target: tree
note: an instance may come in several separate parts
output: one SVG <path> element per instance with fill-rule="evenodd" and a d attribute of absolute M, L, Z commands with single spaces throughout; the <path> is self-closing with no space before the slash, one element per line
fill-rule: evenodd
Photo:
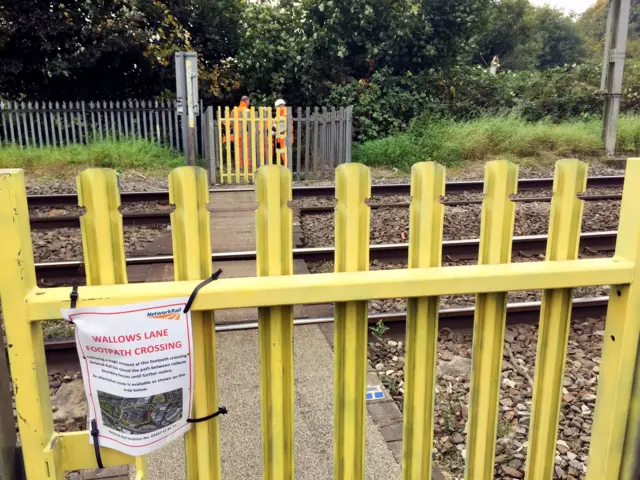
<path fill-rule="evenodd" d="M 489 10 L 489 17 L 486 29 L 478 38 L 479 49 L 475 57 L 477 63 L 487 64 L 494 55 L 499 55 L 502 67 L 509 69 L 544 69 L 580 61 L 583 55 L 583 41 L 573 17 L 566 15 L 560 10 L 548 6 L 540 7 L 533 6 L 526 0 L 494 0 Z"/>
<path fill-rule="evenodd" d="M 314 63 L 312 48 L 303 28 L 303 10 L 283 1 L 280 5 L 248 3 L 244 7 L 240 28 L 243 34 L 237 56 L 231 60 L 232 67 L 236 70 L 241 81 L 241 86 L 236 96 L 249 93 L 264 102 L 271 101 L 280 96 L 286 98 L 289 104 L 307 105 L 317 91 L 322 88 L 323 81 L 318 72 L 318 65 Z"/>
<path fill-rule="evenodd" d="M 459 64 L 468 63 L 477 48 L 476 39 L 486 21 L 490 0 L 407 0 L 405 7 L 397 22 L 400 35 L 394 35 L 392 43 L 393 59 L 391 65 L 396 73 L 415 72 L 431 68 L 441 68 L 448 69 Z"/>
<path fill-rule="evenodd" d="M 0 9 L 0 23 L 7 26 L 0 52 L 0 92 L 4 95 L 15 98 L 24 95 L 45 99 L 68 99 L 69 91 L 74 91 L 75 97 L 80 99 L 125 97 L 139 94 L 144 85 L 150 85 L 151 72 L 140 47 L 147 39 L 147 32 L 140 12 L 123 0 L 110 2 L 104 1 L 87 2 L 74 0 L 63 3 L 33 0 L 8 3 Z"/>
<path fill-rule="evenodd" d="M 602 59 L 606 29 L 606 23 L 608 12 L 608 4 L 606 0 L 598 0 L 595 4 L 585 11 L 579 18 L 577 22 L 588 52 L 591 57 L 598 60 Z M 640 0 L 631 0 L 630 7 L 630 13 L 626 57 L 632 59 L 640 58 Z"/>
<path fill-rule="evenodd" d="M 518 59 L 513 57 L 517 48 L 522 41 L 524 36 L 530 36 L 525 21 L 525 17 L 530 7 L 529 0 L 507 0 L 497 1 L 493 0 L 490 5 L 487 21 L 484 31 L 478 37 L 478 51 L 474 56 L 474 62 L 488 66 L 495 55 L 499 56 L 501 65 L 505 68 L 514 68 L 518 63 Z"/>
<path fill-rule="evenodd" d="M 322 64 L 321 71 L 335 81 L 346 78 L 367 78 L 378 68 L 390 68 L 398 74 L 430 68 L 450 67 L 467 55 L 475 34 L 482 24 L 488 0 L 303 0 L 308 20 L 305 24 L 307 35 L 313 43 L 316 61 Z"/>
<path fill-rule="evenodd" d="M 563 14 L 560 10 L 547 6 L 532 9 L 530 21 L 535 32 L 534 39 L 541 47 L 536 59 L 536 67 L 542 69 L 550 68 L 580 61 L 584 53 L 584 47 L 583 42 L 573 18 Z"/>
<path fill-rule="evenodd" d="M 200 74 L 205 90 L 218 95 L 228 82 L 221 67 L 225 59 L 233 55 L 238 47 L 237 31 L 241 9 L 238 0 L 191 3 L 154 0 L 61 0 L 62 3 L 40 0 L 11 1 L 0 7 L 0 95 L 10 98 L 26 97 L 44 100 L 69 100 L 72 91 L 73 98 L 87 100 L 100 99 L 153 98 L 175 88 L 173 54 L 177 51 L 197 48 L 200 54 Z"/>

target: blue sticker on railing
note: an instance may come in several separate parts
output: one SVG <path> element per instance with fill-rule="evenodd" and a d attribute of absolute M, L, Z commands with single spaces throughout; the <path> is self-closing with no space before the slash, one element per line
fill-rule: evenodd
<path fill-rule="evenodd" d="M 380 385 L 368 385 L 367 387 L 366 396 L 366 400 L 370 400 L 383 399 L 384 397 L 384 393 L 381 388 Z"/>

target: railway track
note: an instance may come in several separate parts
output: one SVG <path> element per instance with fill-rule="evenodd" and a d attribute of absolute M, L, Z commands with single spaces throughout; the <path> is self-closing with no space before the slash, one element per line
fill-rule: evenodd
<path fill-rule="evenodd" d="M 318 206 L 304 206 L 299 208 L 298 211 L 301 215 L 310 214 L 315 214 L 330 213 L 335 210 L 335 206 L 329 205 L 320 205 Z M 578 197 L 586 201 L 610 201 L 621 200 L 622 194 L 604 194 L 602 195 L 579 195 Z M 476 205 L 482 204 L 482 199 L 468 199 L 464 200 L 444 200 L 440 203 L 447 206 L 453 206 Z M 534 197 L 525 197 L 513 198 L 513 201 L 517 203 L 551 202 L 552 197 L 548 196 L 538 196 Z M 389 208 L 410 208 L 410 202 L 398 202 L 394 203 L 370 204 L 370 209 Z"/>
<path fill-rule="evenodd" d="M 80 228 L 80 216 L 34 216 L 30 217 L 31 230 L 49 230 L 63 228 Z M 170 212 L 143 212 L 123 215 L 123 226 L 131 226 L 165 225 L 170 223 Z M 336 207 L 329 205 L 304 206 L 297 209 L 300 215 L 329 213 L 333 212 Z M 596 201 L 619 200 L 623 197 L 618 194 L 609 194 L 605 195 L 587 195 L 579 197 L 586 201 Z M 481 204 L 482 199 L 470 199 L 468 200 L 446 200 L 441 203 L 450 206 L 459 206 Z M 371 204 L 370 208 L 374 209 L 383 208 L 409 208 L 410 203 L 406 202 Z M 532 197 L 514 198 L 515 202 L 529 203 L 536 202 L 550 202 L 552 197 Z"/>
<path fill-rule="evenodd" d="M 63 228 L 80 228 L 80 217 L 75 215 L 59 216 L 39 216 L 30 216 L 30 222 L 32 230 L 49 230 Z M 129 213 L 122 216 L 124 226 L 138 226 L 165 225 L 170 223 L 170 211 L 159 211 L 157 212 Z M 336 207 L 332 205 L 318 205 L 316 206 L 302 206 L 296 209 L 300 215 L 331 213 Z M 612 201 L 621 200 L 621 194 L 603 194 L 601 195 L 582 195 L 578 197 L 586 201 Z M 443 205 L 452 206 L 476 205 L 482 203 L 482 199 L 464 199 L 462 200 L 442 200 Z M 543 202 L 551 202 L 552 198 L 548 196 L 535 196 L 533 197 L 518 197 L 513 199 L 514 202 L 524 203 Z M 385 208 L 409 208 L 410 202 L 398 202 L 396 203 L 370 204 L 370 208 L 374 209 Z M 602 179 L 611 177 L 598 177 Z M 298 187 L 302 189 L 311 187 Z"/>
<path fill-rule="evenodd" d="M 59 284 L 82 283 L 85 278 L 84 263 L 78 259 L 69 261 L 45 262 L 36 264 L 36 276 L 39 281 L 54 285 Z M 456 260 L 477 258 L 479 243 L 479 239 L 469 239 L 465 240 L 451 240 L 443 241 L 443 256 Z M 613 231 L 604 232 L 589 232 L 581 234 L 580 248 L 592 251 L 612 251 L 615 247 L 617 232 Z M 370 260 L 389 261 L 406 261 L 408 254 L 408 243 L 398 243 L 394 244 L 378 244 L 370 245 Z M 514 253 L 521 253 L 525 255 L 535 255 L 544 253 L 546 249 L 547 235 L 532 235 L 526 236 L 514 237 L 512 247 Z M 335 247 L 314 247 L 293 249 L 293 258 L 306 261 L 326 261 L 333 260 L 335 255 Z M 161 256 L 133 257 L 126 259 L 127 266 L 163 264 L 173 263 L 173 255 L 163 255 Z M 212 262 L 254 260 L 256 256 L 256 251 L 245 251 L 243 252 L 217 253 L 212 254 Z"/>
<path fill-rule="evenodd" d="M 80 217 L 73 215 L 65 215 L 63 216 L 33 216 L 29 218 L 32 230 L 53 230 L 57 228 L 80 228 Z M 145 212 L 143 213 L 133 213 L 122 215 L 122 225 L 129 226 L 165 225 L 171 223 L 171 212 Z M 298 208 L 298 212 L 302 215 L 329 213 L 333 212 L 336 207 L 329 205 L 317 205 L 315 206 L 306 206 Z M 623 195 L 591 195 L 579 197 L 584 200 L 593 201 L 620 200 Z M 471 199 L 469 200 L 446 200 L 441 203 L 452 206 L 473 205 L 482 204 L 482 199 Z M 409 208 L 410 204 L 406 202 L 374 204 L 369 205 L 372 209 L 383 208 Z M 535 202 L 550 202 L 552 197 L 524 197 L 522 198 L 514 198 L 514 202 L 530 203 Z"/>
<path fill-rule="evenodd" d="M 34 216 L 30 217 L 31 230 L 49 230 L 63 228 L 80 228 L 80 217 L 70 215 L 68 216 Z M 142 226 L 170 224 L 170 212 L 146 212 L 144 213 L 123 214 L 123 226 Z"/>
<path fill-rule="evenodd" d="M 77 357 L 75 341 L 71 339 L 45 340 L 45 351 L 48 365 L 54 369 L 59 368 L 61 364 L 70 370 L 76 363 L 79 369 L 79 362 Z M 472 330 L 475 310 L 474 306 L 467 307 L 444 308 L 439 311 L 439 327 L 454 330 Z M 507 307 L 507 324 L 536 324 L 540 314 L 541 302 L 535 302 L 510 303 Z M 574 319 L 578 318 L 599 317 L 606 313 L 608 302 L 608 297 L 577 298 L 572 301 L 572 315 Z M 375 313 L 368 315 L 368 324 L 374 324 L 380 320 L 390 325 L 391 330 L 397 332 L 403 332 L 406 321 L 406 312 Z M 222 332 L 258 329 L 258 322 L 253 322 L 228 323 L 216 324 L 216 332 Z M 334 322 L 334 317 L 319 317 L 315 318 L 300 318 L 294 319 L 294 325 L 299 326 L 330 323 Z"/>
<path fill-rule="evenodd" d="M 53 194 L 51 195 L 28 195 L 28 207 L 43 207 L 55 205 L 78 205 L 77 194 Z M 123 192 L 120 196 L 122 204 L 127 204 L 145 202 L 169 202 L 169 191 L 153 191 L 151 192 Z M 335 193 L 335 185 L 324 185 L 320 186 L 294 186 L 292 190 L 292 198 L 319 197 L 333 197 Z M 483 192 L 484 181 L 460 181 L 446 183 L 446 193 L 475 192 Z M 406 183 L 399 184 L 384 184 L 372 186 L 372 195 L 410 195 L 410 184 Z M 595 188 L 622 187 L 624 180 L 624 176 L 597 176 L 588 178 L 587 188 Z M 518 183 L 518 191 L 537 189 L 552 188 L 553 184 L 553 178 L 538 178 L 534 179 L 520 179 Z M 253 187 L 234 189 L 211 189 L 210 193 L 216 193 L 246 191 L 254 191 Z"/>

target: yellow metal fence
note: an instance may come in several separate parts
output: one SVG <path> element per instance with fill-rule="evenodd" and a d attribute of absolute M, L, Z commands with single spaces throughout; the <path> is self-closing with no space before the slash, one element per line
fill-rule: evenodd
<path fill-rule="evenodd" d="M 294 479 L 293 304 L 335 303 L 335 356 L 334 477 L 338 479 L 364 479 L 365 383 L 367 364 L 367 300 L 408 296 L 403 454 L 403 479 L 431 478 L 439 295 L 476 293 L 477 297 L 474 330 L 465 478 L 479 480 L 493 479 L 501 364 L 505 329 L 506 291 L 544 289 L 540 319 L 526 479 L 552 479 L 571 309 L 572 287 L 611 285 L 587 475 L 588 480 L 634 479 L 639 460 L 636 449 L 640 435 L 640 369 L 636 367 L 640 329 L 640 284 L 637 279 L 640 252 L 640 159 L 628 160 L 616 252 L 613 258 L 577 260 L 583 201 L 576 197 L 586 187 L 587 165 L 576 160 L 561 160 L 556 167 L 546 262 L 510 263 L 515 208 L 510 196 L 517 191 L 517 166 L 505 161 L 489 162 L 486 167 L 479 265 L 441 267 L 445 168 L 433 163 L 415 164 L 412 170 L 409 269 L 368 271 L 370 211 L 365 202 L 371 191 L 370 171 L 360 164 L 341 165 L 336 172 L 336 244 L 335 273 L 292 276 L 291 172 L 284 166 L 270 165 L 257 170 L 257 278 L 222 279 L 203 288 L 192 305 L 195 349 L 195 416 L 203 416 L 217 408 L 214 310 L 258 306 L 261 368 L 262 451 L 263 479 Z M 0 289 L 22 446 L 29 480 L 63 479 L 65 471 L 97 467 L 87 432 L 54 432 L 40 321 L 60 318 L 60 308 L 69 308 L 71 287 L 38 288 L 36 282 L 23 173 L 19 170 L 0 170 Z M 193 167 L 180 167 L 169 174 L 170 198 L 176 208 L 171 217 L 176 281 L 127 285 L 116 173 L 105 169 L 89 169 L 78 176 L 79 203 L 87 209 L 81 224 L 88 285 L 80 287 L 78 307 L 115 305 L 189 295 L 200 280 L 212 274 L 206 171 Z M 196 424 L 187 436 L 187 479 L 218 479 L 221 475 L 218 420 Z M 102 448 L 104 465 L 136 464 L 138 480 L 148 479 L 146 461 Z"/>

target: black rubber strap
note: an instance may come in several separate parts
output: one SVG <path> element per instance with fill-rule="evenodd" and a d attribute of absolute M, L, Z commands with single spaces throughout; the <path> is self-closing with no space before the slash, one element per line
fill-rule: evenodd
<path fill-rule="evenodd" d="M 72 290 L 70 294 L 70 309 L 75 309 L 79 295 L 78 294 L 78 285 L 72 285 Z"/>
<path fill-rule="evenodd" d="M 210 415 L 203 417 L 195 419 L 186 419 L 187 423 L 198 423 L 206 421 L 214 418 L 222 414 L 223 415 L 227 414 L 228 412 L 227 408 L 223 406 L 221 406 L 217 411 Z"/>
<path fill-rule="evenodd" d="M 104 468 L 101 457 L 99 442 L 99 431 L 97 427 L 97 423 L 94 418 L 91 422 L 91 429 L 90 433 L 93 438 L 93 442 L 96 460 L 99 470 Z"/>
<path fill-rule="evenodd" d="M 187 313 L 190 309 L 192 304 L 195 299 L 197 294 L 201 288 L 218 279 L 222 273 L 222 269 L 218 269 L 211 277 L 203 281 L 195 287 L 188 300 L 182 313 Z"/>

